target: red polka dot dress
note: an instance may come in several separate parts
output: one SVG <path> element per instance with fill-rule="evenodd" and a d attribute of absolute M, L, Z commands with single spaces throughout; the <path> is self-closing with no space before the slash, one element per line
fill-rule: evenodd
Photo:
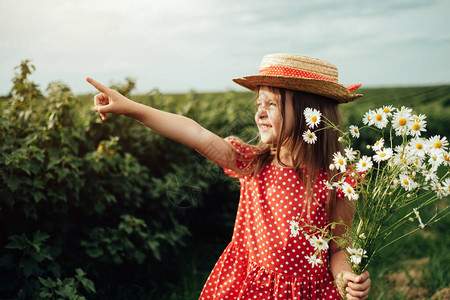
<path fill-rule="evenodd" d="M 319 202 L 312 201 L 309 211 L 306 207 L 305 187 L 293 168 L 283 168 L 270 164 L 259 173 L 254 181 L 250 175 L 239 175 L 232 170 L 224 169 L 232 177 L 238 177 L 241 185 L 241 195 L 232 239 L 217 262 L 204 286 L 200 299 L 323 299 L 341 299 L 328 267 L 328 255 L 323 255 L 323 264 L 312 266 L 305 258 L 316 251 L 303 234 L 291 237 L 290 222 L 302 213 L 310 212 L 311 224 L 324 228 L 328 221 L 325 207 L 328 191 L 325 185 L 327 178 L 325 172 L 320 173 L 314 187 L 314 193 Z M 245 167 L 245 158 L 252 154 L 253 149 L 245 146 L 234 140 L 230 140 L 236 151 L 237 163 L 239 168 Z"/>

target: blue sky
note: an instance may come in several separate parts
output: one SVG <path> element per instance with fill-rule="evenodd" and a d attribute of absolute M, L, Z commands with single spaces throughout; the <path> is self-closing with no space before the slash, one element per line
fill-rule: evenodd
<path fill-rule="evenodd" d="M 450 84 L 450 0 L 437 0 L 319 1 L 201 0 L 149 0 L 145 1 L 83 0 L 0 0 L 0 94 L 6 94 L 12 86 L 13 68 L 24 59 L 31 59 L 37 69 L 32 78 L 44 90 L 50 81 L 60 80 L 68 84 L 75 93 L 94 92 L 83 79 L 88 75 L 106 84 L 129 77 L 137 79 L 137 92 L 147 92 L 156 87 L 163 92 L 209 91 L 244 90 L 232 82 L 233 78 L 257 73 L 263 54 L 282 52 L 296 53 L 325 59 L 335 64 L 339 69 L 340 82 L 345 85 L 360 82 L 366 87 Z"/>

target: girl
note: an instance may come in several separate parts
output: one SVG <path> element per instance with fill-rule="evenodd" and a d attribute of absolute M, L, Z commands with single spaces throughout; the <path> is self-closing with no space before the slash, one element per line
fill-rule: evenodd
<path fill-rule="evenodd" d="M 303 113 L 306 107 L 319 109 L 325 117 L 336 124 L 339 122 L 337 104 L 354 100 L 362 95 L 350 93 L 360 85 L 346 88 L 339 84 L 337 68 L 326 61 L 294 54 L 273 54 L 264 57 L 258 75 L 234 79 L 236 83 L 257 92 L 255 121 L 260 135 L 260 142 L 257 147 L 246 144 L 234 137 L 223 139 L 186 117 L 165 112 L 134 102 L 90 78 L 86 78 L 100 93 L 94 97 L 95 109 L 105 121 L 107 113 L 119 114 L 134 118 L 146 126 L 167 137 L 193 148 L 212 161 L 224 168 L 224 172 L 239 179 L 241 186 L 241 196 L 232 240 L 219 259 L 204 286 L 200 299 L 340 299 L 340 294 L 348 299 L 367 299 L 370 287 L 370 280 L 368 272 L 358 275 L 353 274 L 344 254 L 335 244 L 323 245 L 323 264 L 312 258 L 315 249 L 303 234 L 292 234 L 290 228 L 296 218 L 316 226 L 324 227 L 331 221 L 343 220 L 350 225 L 353 212 L 341 193 L 330 193 L 326 187 L 327 179 L 334 175 L 328 167 L 332 161 L 332 154 L 341 149 L 337 133 L 329 130 L 319 131 L 317 143 L 307 144 L 301 136 L 307 128 Z M 336 228 L 332 234 L 342 234 L 342 228 Z"/>

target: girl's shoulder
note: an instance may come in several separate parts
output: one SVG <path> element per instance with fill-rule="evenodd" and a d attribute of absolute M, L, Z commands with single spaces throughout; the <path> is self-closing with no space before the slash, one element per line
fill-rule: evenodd
<path fill-rule="evenodd" d="M 235 136 L 230 136 L 225 138 L 225 140 L 229 142 L 233 147 L 235 149 L 237 154 L 244 155 L 252 156 L 257 154 L 259 152 L 259 148 L 256 146 L 248 144 L 242 141 L 242 140 Z"/>
<path fill-rule="evenodd" d="M 236 168 L 235 170 L 225 168 L 224 172 L 232 177 L 240 177 L 245 174 L 249 173 L 253 166 L 255 157 L 259 152 L 259 148 L 255 146 L 245 143 L 236 136 L 231 136 L 226 138 L 225 137 L 225 141 L 229 142 L 235 150 L 234 157 Z"/>

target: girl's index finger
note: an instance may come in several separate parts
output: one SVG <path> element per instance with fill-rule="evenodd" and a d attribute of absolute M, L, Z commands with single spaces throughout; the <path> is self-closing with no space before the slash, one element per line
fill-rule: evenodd
<path fill-rule="evenodd" d="M 89 77 L 87 77 L 86 80 L 88 82 L 93 86 L 99 91 L 103 93 L 108 93 L 109 89 L 109 88 L 105 86 L 100 83 Z"/>

